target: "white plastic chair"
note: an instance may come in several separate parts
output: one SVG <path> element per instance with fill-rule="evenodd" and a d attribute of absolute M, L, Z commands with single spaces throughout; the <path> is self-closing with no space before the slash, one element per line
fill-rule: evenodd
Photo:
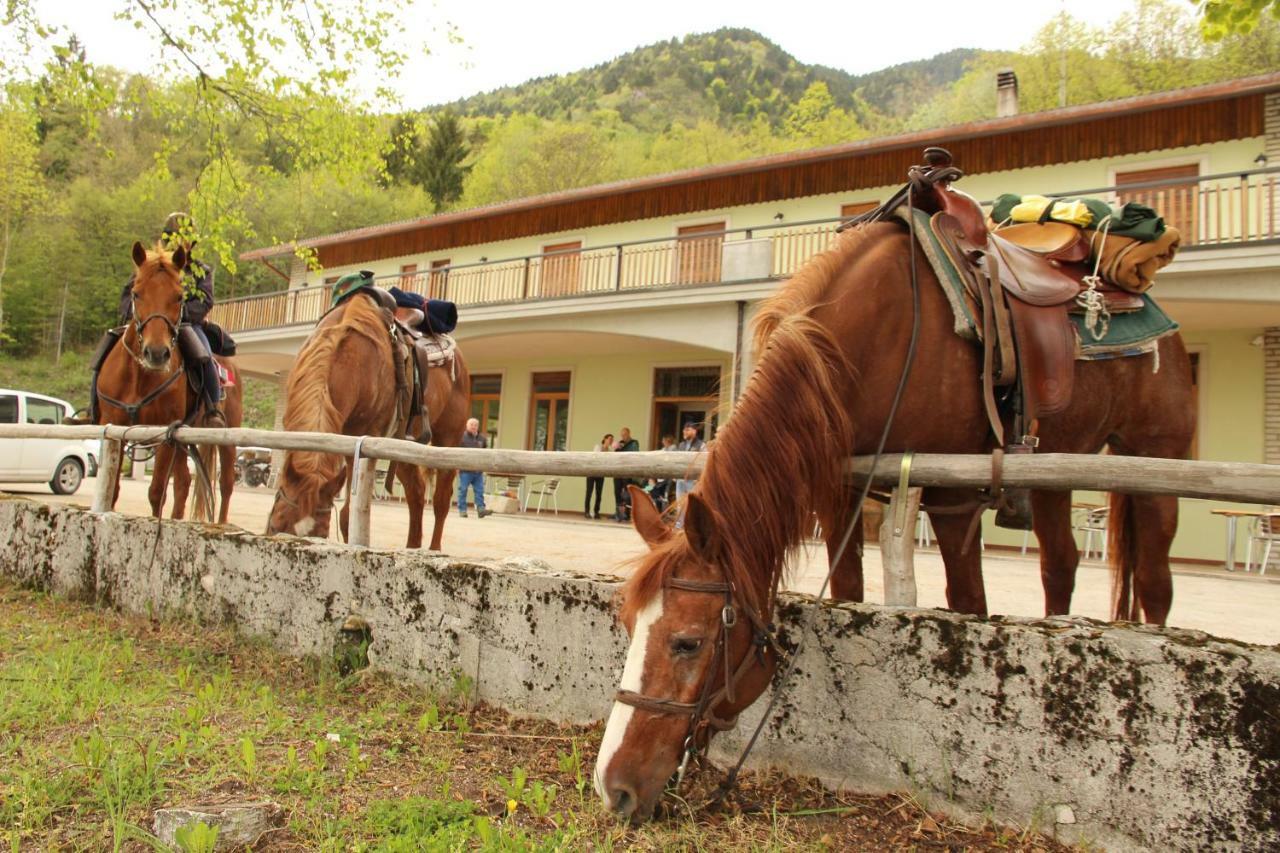
<path fill-rule="evenodd" d="M 1082 532 L 1082 559 L 1089 559 L 1091 553 L 1097 553 L 1101 561 L 1107 561 L 1107 534 L 1109 510 L 1107 507 L 1077 509 L 1074 514 L 1072 530 Z M 1095 546 L 1095 536 L 1098 540 Z"/>
<path fill-rule="evenodd" d="M 529 504 L 534 496 L 539 497 L 535 513 L 540 514 L 541 509 L 544 498 L 551 497 L 554 513 L 558 516 L 558 505 L 556 496 L 560 482 L 559 477 L 543 480 L 538 480 L 531 483 L 525 499 L 524 508 L 526 512 Z"/>
<path fill-rule="evenodd" d="M 1263 547 L 1259 567 L 1259 575 L 1265 574 L 1274 546 L 1280 539 L 1280 514 L 1267 514 L 1254 519 L 1248 541 L 1244 571 L 1251 571 L 1255 542 Z"/>

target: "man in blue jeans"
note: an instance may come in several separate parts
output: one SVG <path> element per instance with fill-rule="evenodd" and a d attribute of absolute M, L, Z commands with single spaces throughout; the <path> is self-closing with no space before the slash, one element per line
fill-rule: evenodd
<path fill-rule="evenodd" d="M 481 518 L 493 513 L 484 506 L 484 475 L 482 471 L 459 471 L 458 509 L 461 517 L 467 517 L 467 494 L 469 487 L 473 492 L 477 515 Z M 487 448 L 487 443 L 485 436 L 479 433 L 479 420 L 471 417 L 467 422 L 460 446 L 467 448 Z"/>

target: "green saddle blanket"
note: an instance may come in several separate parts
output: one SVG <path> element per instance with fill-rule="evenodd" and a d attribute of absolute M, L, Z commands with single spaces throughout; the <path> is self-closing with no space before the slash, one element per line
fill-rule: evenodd
<path fill-rule="evenodd" d="M 1076 359 L 1086 361 L 1140 355 L 1154 351 L 1160 339 L 1178 330 L 1179 326 L 1163 311 L 1150 294 L 1143 295 L 1145 306 L 1138 311 L 1112 315 L 1106 331 L 1099 340 L 1086 327 L 1084 314 L 1069 314 L 1076 331 Z M 929 261 L 953 311 L 954 329 L 959 336 L 975 341 L 979 339 L 977 317 L 964 285 L 963 278 L 931 227 L 929 214 L 913 208 L 908 219 L 905 206 L 897 209 L 894 215 L 915 229 L 918 243 Z"/>

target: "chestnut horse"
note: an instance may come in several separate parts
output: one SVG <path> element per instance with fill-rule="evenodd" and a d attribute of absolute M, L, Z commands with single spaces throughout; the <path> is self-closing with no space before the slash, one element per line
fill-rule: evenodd
<path fill-rule="evenodd" d="M 288 379 L 284 428 L 289 431 L 311 431 L 355 435 L 389 436 L 397 427 L 398 412 L 409 403 L 397 399 L 396 363 L 384 310 L 365 294 L 355 294 L 325 315 L 303 345 Z M 346 482 L 352 460 L 324 453 L 289 450 L 285 457 L 266 532 L 328 537 L 334 498 Z M 469 374 L 460 350 L 454 350 L 454 363 L 429 370 L 425 404 L 432 417 L 432 432 L 436 445 L 459 445 L 470 410 Z M 424 468 L 397 462 L 395 472 L 405 489 L 410 518 L 406 547 L 421 548 L 427 477 Z M 438 551 L 450 507 L 456 470 L 436 470 L 433 498 L 434 525 L 430 547 Z M 348 506 L 343 507 L 341 525 L 345 536 Z M 410 434 L 418 434 L 417 426 L 410 424 Z"/>
<path fill-rule="evenodd" d="M 99 423 L 119 425 L 167 425 L 194 417 L 199 396 L 186 379 L 186 369 L 177 339 L 184 297 L 182 279 L 190 257 L 182 247 L 170 254 L 160 246 L 149 252 L 137 241 L 131 251 L 136 270 L 132 293 L 132 315 L 121 338 L 104 362 L 98 377 Z M 174 482 L 173 519 L 183 519 L 191 478 L 183 455 L 173 444 L 165 443 L 156 447 L 149 498 L 154 518 L 162 515 L 169 478 Z M 221 459 L 219 523 L 226 524 L 234 481 L 236 447 L 226 446 L 216 450 Z M 226 389 L 223 405 L 227 426 L 239 427 L 242 420 L 242 389 L 238 381 Z M 211 480 L 216 469 L 212 446 L 200 451 Z M 240 377 L 232 359 L 215 357 L 233 376 Z M 197 500 L 197 515 L 211 515 L 212 508 Z M 113 507 L 120 492 L 117 478 L 112 499 Z"/>
<path fill-rule="evenodd" d="M 818 513 L 832 557 L 850 521 L 854 500 L 839 471 L 846 456 L 873 453 L 887 422 L 911 338 L 913 307 L 909 236 L 898 223 L 875 222 L 846 231 L 763 304 L 754 329 L 759 362 L 732 416 L 719 432 L 697 485 L 687 498 L 682 530 L 671 530 L 644 496 L 636 494 L 635 525 L 650 548 L 623 590 L 620 619 L 632 637 L 619 692 L 604 734 L 595 773 L 596 787 L 608 808 L 635 821 L 647 819 L 687 747 L 703 746 L 714 731 L 728 726 L 766 687 L 777 665 L 769 624 L 789 552 L 803 541 Z M 1189 357 L 1177 334 L 1160 339 L 1156 355 L 1077 363 L 1073 401 L 1064 412 L 1040 420 L 1040 448 L 1045 452 L 1094 453 L 1106 446 L 1116 454 L 1185 458 L 1194 428 Z M 920 332 L 916 356 L 885 446 L 885 452 L 984 453 L 994 444 L 980 389 L 981 352 L 953 332 L 952 310 L 924 255 L 917 251 Z M 1173 597 L 1167 556 L 1178 523 L 1176 497 L 1112 495 L 1117 616 L 1164 623 Z M 1070 492 L 1031 492 L 1047 614 L 1068 613 L 1078 559 L 1070 523 Z M 978 547 L 965 547 L 973 513 L 930 513 L 946 570 L 948 606 L 975 615 L 987 613 Z M 861 550 L 850 546 L 834 569 L 831 592 L 836 599 L 863 600 Z M 925 505 L 940 508 L 974 502 L 973 490 L 926 488 Z"/>

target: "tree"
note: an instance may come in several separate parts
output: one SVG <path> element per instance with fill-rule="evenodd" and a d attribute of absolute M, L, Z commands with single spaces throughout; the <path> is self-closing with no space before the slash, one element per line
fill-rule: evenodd
<path fill-rule="evenodd" d="M 1269 15 L 1273 20 L 1280 21 L 1280 0 L 1206 0 L 1200 4 L 1201 30 L 1206 40 L 1212 42 L 1220 41 L 1230 35 L 1249 34 L 1263 21 L 1264 15 Z"/>
<path fill-rule="evenodd" d="M 460 198 L 463 192 L 464 182 L 472 167 L 463 163 L 470 153 L 461 123 L 457 115 L 448 110 L 436 116 L 430 127 L 425 150 L 420 154 L 419 183 L 432 199 L 435 213 L 440 212 L 444 206 Z"/>
<path fill-rule="evenodd" d="M 383 0 L 377 4 L 340 0 L 209 0 L 198 5 L 172 0 L 113 0 L 120 18 L 152 37 L 157 63 L 175 76 L 185 73 L 191 82 L 190 99 L 165 105 L 164 122 L 170 131 L 156 156 L 154 170 L 160 177 L 170 173 L 169 157 L 196 149 L 202 160 L 188 203 L 200 224 L 204 246 L 231 271 L 237 266 L 232 234 L 243 234 L 245 224 L 226 200 L 251 194 L 255 168 L 237 156 L 237 136 L 248 136 L 264 147 L 269 143 L 277 161 L 301 170 L 322 166 L 362 172 L 379 156 L 380 137 L 363 126 L 353 129 L 349 119 L 364 108 L 396 101 L 392 87 L 407 59 L 406 32 L 400 24 L 410 0 Z M 41 20 L 37 0 L 7 0 L 0 17 L 11 38 L 30 49 L 13 59 L 0 56 L 0 79 L 24 76 L 31 53 L 48 45 L 55 31 Z M 259 239 L 290 239 L 299 235 L 275 232 Z M 336 127 L 324 120 L 338 114 L 349 120 Z M 371 93 L 361 86 L 366 78 L 379 81 Z M 184 138 L 185 146 L 174 145 L 175 138 Z"/>
<path fill-rule="evenodd" d="M 409 115 L 401 115 L 396 118 L 390 131 L 387 147 L 382 156 L 387 178 L 390 183 L 403 185 L 417 182 L 418 160 L 422 143 L 421 134 L 416 118 Z"/>
<path fill-rule="evenodd" d="M 6 340 L 4 304 L 4 278 L 7 270 L 13 237 L 27 216 L 40 201 L 44 193 L 43 180 L 38 164 L 39 152 L 33 111 L 28 106 L 18 102 L 11 96 L 0 104 L 0 344 Z"/>

